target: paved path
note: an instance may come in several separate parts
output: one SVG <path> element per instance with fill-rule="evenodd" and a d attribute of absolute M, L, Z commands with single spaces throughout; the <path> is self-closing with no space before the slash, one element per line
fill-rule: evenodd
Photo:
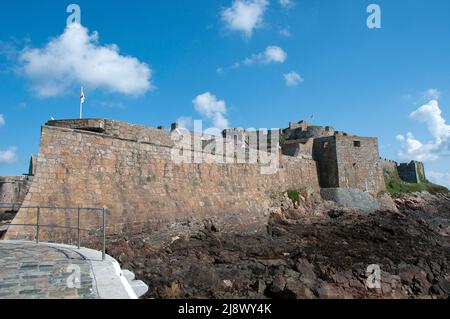
<path fill-rule="evenodd" d="M 72 246 L 44 243 L 37 244 L 32 242 L 12 241 L 0 241 L 0 299 L 134 299 L 146 293 L 148 288 L 144 283 L 134 278 L 134 274 L 128 271 L 122 271 L 116 260 L 109 256 L 103 261 L 101 252 L 84 248 L 78 249 Z"/>
<path fill-rule="evenodd" d="M 69 249 L 59 248 L 31 243 L 4 243 L 0 242 L 0 299 L 46 299 L 50 298 L 61 299 L 93 299 L 98 297 L 93 276 L 89 262 L 84 257 Z"/>

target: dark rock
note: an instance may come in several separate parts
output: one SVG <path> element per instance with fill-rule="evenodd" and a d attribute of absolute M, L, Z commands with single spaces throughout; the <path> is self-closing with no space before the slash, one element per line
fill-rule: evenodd
<path fill-rule="evenodd" d="M 305 259 L 300 259 L 296 262 L 295 267 L 295 268 L 301 275 L 303 277 L 310 280 L 316 280 L 317 278 L 316 273 L 315 275 L 315 270 L 313 265 L 309 263 L 309 261 Z"/>
<path fill-rule="evenodd" d="M 271 293 L 276 294 L 283 292 L 286 286 L 286 280 L 283 276 L 279 275 L 275 277 L 271 284 L 270 289 Z"/>
<path fill-rule="evenodd" d="M 427 278 L 427 274 L 423 271 L 419 271 L 419 272 L 415 274 L 414 279 L 413 291 L 417 294 L 428 294 L 430 287 L 431 289 L 431 285 Z"/>
<path fill-rule="evenodd" d="M 173 242 L 169 247 L 158 249 L 145 242 L 151 234 L 146 233 L 125 239 L 118 236 L 108 247 L 109 253 L 118 258 L 124 268 L 133 270 L 138 278 L 149 284 L 150 290 L 146 297 L 153 298 L 333 298 L 450 298 L 450 238 L 438 225 L 447 225 L 444 221 L 450 221 L 450 198 L 417 195 L 409 205 L 404 204 L 410 197 L 406 196 L 396 201 L 400 211 L 396 213 L 385 211 L 370 213 L 342 209 L 327 203 L 324 207 L 319 201 L 300 214 L 284 214 L 298 221 L 272 220 L 270 227 L 272 236 L 229 234 L 218 232 L 209 224 L 193 238 L 185 236 Z M 378 264 L 382 270 L 381 277 L 381 289 L 366 289 L 366 268 L 373 264 Z M 333 211 L 337 214 L 330 217 L 326 214 Z M 415 204 L 416 210 L 410 210 L 411 203 Z"/>
<path fill-rule="evenodd" d="M 266 283 L 263 280 L 259 279 L 253 286 L 259 295 L 264 295 L 266 291 L 267 287 Z"/>
<path fill-rule="evenodd" d="M 336 219 L 342 217 L 344 214 L 344 212 L 340 210 L 333 210 L 329 212 L 328 211 L 328 216 L 333 219 Z"/>

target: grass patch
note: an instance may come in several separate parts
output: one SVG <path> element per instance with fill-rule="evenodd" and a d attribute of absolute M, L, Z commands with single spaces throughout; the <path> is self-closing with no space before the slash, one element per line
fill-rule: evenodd
<path fill-rule="evenodd" d="M 294 203 L 299 203 L 300 201 L 300 195 L 299 191 L 295 190 L 289 190 L 288 189 L 287 194 L 290 200 Z"/>
<path fill-rule="evenodd" d="M 400 178 L 397 171 L 389 172 L 385 170 L 384 174 L 386 186 L 388 192 L 393 195 L 397 194 L 408 193 L 421 192 L 426 191 L 432 194 L 444 193 L 445 194 L 449 193 L 449 190 L 445 187 L 438 185 L 432 183 L 424 179 L 426 182 L 421 182 L 417 184 L 404 182 Z"/>
<path fill-rule="evenodd" d="M 308 190 L 305 188 L 301 188 L 300 190 L 292 189 L 287 191 L 288 198 L 294 203 L 300 204 L 301 202 L 301 200 L 306 200 L 308 197 Z"/>

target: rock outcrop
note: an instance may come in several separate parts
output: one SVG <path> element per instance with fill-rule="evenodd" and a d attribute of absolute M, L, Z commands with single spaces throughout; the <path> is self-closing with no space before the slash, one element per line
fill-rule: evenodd
<path fill-rule="evenodd" d="M 155 298 L 348 298 L 448 298 L 450 294 L 450 197 L 442 195 L 416 194 L 395 198 L 396 209 L 379 211 L 372 213 L 340 208 L 329 202 L 324 202 L 312 194 L 294 203 L 285 195 L 273 200 L 273 206 L 270 236 L 229 236 L 211 227 L 190 238 L 175 238 L 171 244 L 162 249 L 155 249 L 149 242 L 145 233 L 138 237 L 117 239 L 108 250 L 123 264 L 149 285 L 148 297 Z M 378 265 L 380 269 L 380 287 L 372 289 L 366 284 L 370 275 L 367 271 L 369 265 Z"/>

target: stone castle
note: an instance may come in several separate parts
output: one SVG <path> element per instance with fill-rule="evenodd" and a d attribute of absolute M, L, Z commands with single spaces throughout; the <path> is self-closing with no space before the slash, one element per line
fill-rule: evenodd
<path fill-rule="evenodd" d="M 209 222 L 224 231 L 244 233 L 263 231 L 266 227 L 269 217 L 270 195 L 293 189 L 319 192 L 324 189 L 350 189 L 375 195 L 385 190 L 384 170 L 397 170 L 401 178 L 408 182 L 418 183 L 426 178 L 423 164 L 416 162 L 398 165 L 394 162 L 379 158 L 378 138 L 353 136 L 330 127 L 315 126 L 306 122 L 290 123 L 289 127 L 276 133 L 280 135 L 279 152 L 280 167 L 272 174 L 261 174 L 261 163 L 209 163 L 203 162 L 175 163 L 170 155 L 175 147 L 171 131 L 128 124 L 106 119 L 70 120 L 50 121 L 43 126 L 38 156 L 32 158 L 29 173 L 22 177 L 0 178 L 0 203 L 14 203 L 20 208 L 12 224 L 33 224 L 36 219 L 36 210 L 27 207 L 95 207 L 108 209 L 107 235 L 125 234 L 145 231 L 153 235 L 155 240 L 166 240 L 183 233 L 204 227 Z M 42 213 L 43 224 L 73 227 L 77 222 L 75 217 L 64 213 Z M 33 239 L 37 232 L 34 227 L 20 226 L 10 226 L 5 238 Z M 223 132 L 226 138 L 240 144 L 251 137 L 252 132 L 232 128 Z M 99 216 L 87 213 L 82 217 L 83 228 L 99 226 Z M 56 240 L 55 230 L 41 230 L 48 240 Z M 192 153 L 194 157 L 205 151 L 193 149 Z M 66 238 L 72 239 L 72 234 L 60 235 Z M 269 130 L 265 138 L 275 132 Z M 177 130 L 177 125 L 172 125 L 172 131 Z"/>

